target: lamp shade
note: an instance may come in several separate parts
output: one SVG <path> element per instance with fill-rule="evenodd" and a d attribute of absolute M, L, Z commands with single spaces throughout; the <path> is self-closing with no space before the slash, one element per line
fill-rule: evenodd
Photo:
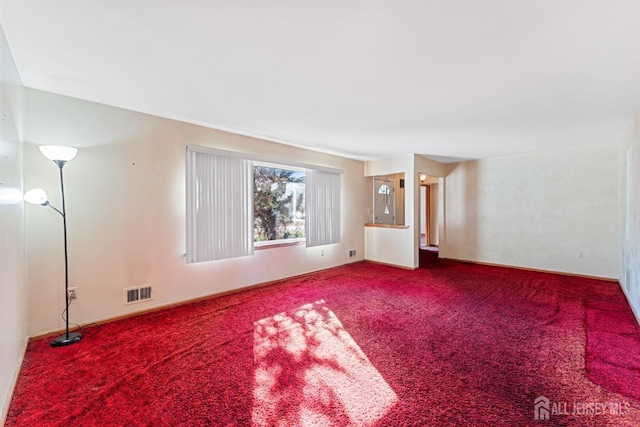
<path fill-rule="evenodd" d="M 49 159 L 55 161 L 57 160 L 62 161 L 70 161 L 76 156 L 77 152 L 77 148 L 64 146 L 45 145 L 43 146 L 38 146 L 43 155 Z"/>
<path fill-rule="evenodd" d="M 46 192 L 39 188 L 29 190 L 24 196 L 24 200 L 29 203 L 38 204 L 42 205 L 46 204 L 48 200 Z"/>

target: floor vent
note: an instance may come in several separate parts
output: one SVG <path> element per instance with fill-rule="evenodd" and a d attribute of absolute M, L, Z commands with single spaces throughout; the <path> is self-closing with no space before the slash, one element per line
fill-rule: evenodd
<path fill-rule="evenodd" d="M 143 286 L 139 287 L 129 288 L 125 289 L 125 304 L 130 304 L 140 302 L 147 300 L 152 299 L 152 286 Z"/>

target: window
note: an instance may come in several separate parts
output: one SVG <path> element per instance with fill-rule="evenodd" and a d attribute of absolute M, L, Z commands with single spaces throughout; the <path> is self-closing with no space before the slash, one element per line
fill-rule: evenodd
<path fill-rule="evenodd" d="M 307 247 L 339 243 L 341 237 L 340 218 L 342 170 L 308 165 L 292 161 L 274 161 L 265 157 L 188 145 L 186 152 L 186 220 L 187 225 L 186 246 L 188 263 L 252 255 L 256 246 L 263 246 L 276 241 L 293 240 L 305 241 Z"/>
<path fill-rule="evenodd" d="M 267 165 L 255 165 L 254 170 L 254 189 L 253 193 L 254 211 L 254 242 L 261 242 L 278 240 L 301 239 L 305 237 L 305 173 L 302 171 Z"/>

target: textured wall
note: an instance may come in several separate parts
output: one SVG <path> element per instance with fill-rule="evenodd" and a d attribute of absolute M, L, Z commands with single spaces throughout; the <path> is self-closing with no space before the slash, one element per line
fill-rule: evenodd
<path fill-rule="evenodd" d="M 640 114 L 638 114 L 625 135 L 622 146 L 622 172 L 621 215 L 622 219 L 621 236 L 622 255 L 621 284 L 634 311 L 640 323 Z"/>
<path fill-rule="evenodd" d="M 1 27 L 0 28 L 0 105 L 1 109 L 0 132 L 0 322 L 2 329 L 0 336 L 0 406 L 0 425 L 4 424 L 4 417 L 14 382 L 15 376 L 19 369 L 26 344 L 26 285 L 24 275 L 25 262 L 24 255 L 24 215 L 22 197 L 23 190 L 22 179 L 22 146 L 21 137 L 23 118 L 24 91 Z"/>
<path fill-rule="evenodd" d="M 452 164 L 448 166 L 446 181 L 446 257 L 450 258 L 612 278 L 619 278 L 619 229 L 620 177 L 619 144 L 605 147 L 565 150 Z"/>

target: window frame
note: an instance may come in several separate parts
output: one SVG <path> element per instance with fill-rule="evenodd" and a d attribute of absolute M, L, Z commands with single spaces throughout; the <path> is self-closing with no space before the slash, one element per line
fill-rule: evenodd
<path fill-rule="evenodd" d="M 260 241 L 254 241 L 254 250 L 258 250 L 281 247 L 301 245 L 306 243 L 306 235 L 303 237 L 284 239 L 279 239 Z M 306 168 L 279 163 L 272 161 L 262 161 L 256 160 L 253 161 L 254 173 L 254 187 L 255 185 L 255 167 L 260 167 L 273 169 L 288 170 L 305 173 L 305 199 L 306 197 Z M 253 214 L 255 219 L 255 209 Z"/>

